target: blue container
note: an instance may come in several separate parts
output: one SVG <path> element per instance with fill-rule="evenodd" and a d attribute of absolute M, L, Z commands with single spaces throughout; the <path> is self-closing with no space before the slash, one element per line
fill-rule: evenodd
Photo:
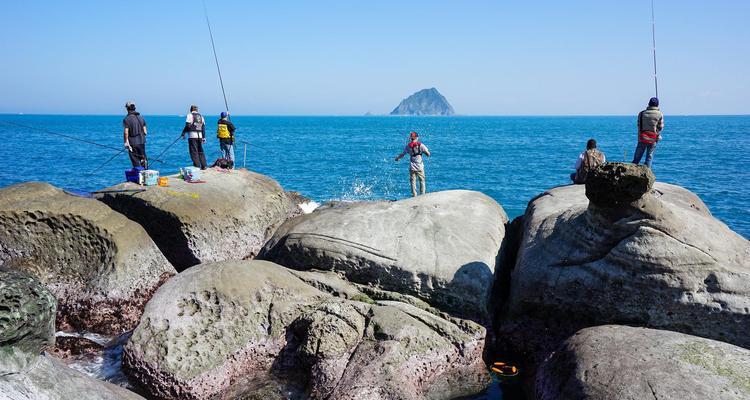
<path fill-rule="evenodd" d="M 135 167 L 133 168 L 125 171 L 125 177 L 127 182 L 139 183 L 139 180 L 140 172 L 144 170 L 146 168 L 140 167 Z"/>

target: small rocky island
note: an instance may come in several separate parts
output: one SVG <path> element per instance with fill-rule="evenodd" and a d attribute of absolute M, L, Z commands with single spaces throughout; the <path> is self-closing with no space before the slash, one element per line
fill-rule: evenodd
<path fill-rule="evenodd" d="M 302 197 L 286 191 L 273 179 L 247 170 L 205 171 L 203 184 L 188 184 L 171 175 L 169 188 L 124 183 L 98 192 L 95 199 L 75 196 L 45 183 L 23 183 L 0 189 L 0 399 L 203 400 L 217 399 L 448 400 L 481 393 L 491 382 L 487 364 L 512 354 L 521 370 L 513 385 L 530 399 L 750 399 L 750 242 L 713 217 L 701 198 L 681 187 L 657 182 L 649 168 L 632 164 L 608 163 L 593 172 L 586 184 L 555 187 L 531 199 L 525 214 L 510 222 L 500 203 L 480 192 L 461 190 L 443 191 L 397 201 L 327 204 L 306 215 L 301 212 Z M 106 368 L 79 368 L 84 360 L 105 360 Z"/>
<path fill-rule="evenodd" d="M 455 111 L 444 96 L 435 88 L 430 88 L 418 91 L 402 101 L 390 114 L 398 116 L 450 116 L 455 115 Z"/>

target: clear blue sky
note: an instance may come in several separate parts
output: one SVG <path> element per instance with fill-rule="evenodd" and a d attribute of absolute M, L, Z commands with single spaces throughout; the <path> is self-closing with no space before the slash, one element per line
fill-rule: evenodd
<path fill-rule="evenodd" d="M 366 112 L 387 113 L 406 96 L 421 88 L 437 87 L 462 115 L 562 114 L 630 114 L 639 111 L 652 94 L 650 0 L 608 1 L 401 0 L 357 1 L 283 1 L 275 2 L 207 0 L 230 106 L 234 114 L 291 114 L 360 115 Z M 191 103 L 199 104 L 204 112 L 217 112 L 224 108 L 200 1 L 37 1 L 4 2 L 0 22 L 3 67 L 0 74 L 0 113 L 121 113 L 125 100 L 134 100 L 146 114 L 184 114 Z M 656 0 L 657 39 L 662 107 L 668 114 L 750 114 L 750 0 Z"/>

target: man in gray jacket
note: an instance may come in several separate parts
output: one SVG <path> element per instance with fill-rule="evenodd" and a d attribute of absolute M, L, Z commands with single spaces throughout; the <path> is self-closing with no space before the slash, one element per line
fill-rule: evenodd
<path fill-rule="evenodd" d="M 638 142 L 632 163 L 637 164 L 639 163 L 645 151 L 646 155 L 644 164 L 650 168 L 652 163 L 653 155 L 657 143 L 661 138 L 660 132 L 664 129 L 664 120 L 662 112 L 659 109 L 659 99 L 653 96 L 650 100 L 647 108 L 639 113 L 638 118 Z"/>

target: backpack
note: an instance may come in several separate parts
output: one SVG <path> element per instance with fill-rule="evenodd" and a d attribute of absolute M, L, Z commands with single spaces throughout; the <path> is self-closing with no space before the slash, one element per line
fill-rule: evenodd
<path fill-rule="evenodd" d="M 193 121 L 190 127 L 190 130 L 195 132 L 199 132 L 203 131 L 204 121 L 202 115 L 196 112 L 192 112 L 193 117 Z"/>
<path fill-rule="evenodd" d="M 235 166 L 234 165 L 233 161 L 223 158 L 218 158 L 211 167 L 218 167 L 224 169 L 231 169 Z"/>
<path fill-rule="evenodd" d="M 586 151 L 583 159 L 579 168 L 576 172 L 576 177 L 575 181 L 577 184 L 581 184 L 585 183 L 589 173 L 603 164 L 603 158 L 602 153 L 595 149 L 591 149 Z"/>
<path fill-rule="evenodd" d="M 418 142 L 410 142 L 408 145 L 410 149 L 410 154 L 413 158 L 414 157 L 422 155 L 422 151 L 421 149 L 422 145 L 421 143 L 417 141 Z"/>

